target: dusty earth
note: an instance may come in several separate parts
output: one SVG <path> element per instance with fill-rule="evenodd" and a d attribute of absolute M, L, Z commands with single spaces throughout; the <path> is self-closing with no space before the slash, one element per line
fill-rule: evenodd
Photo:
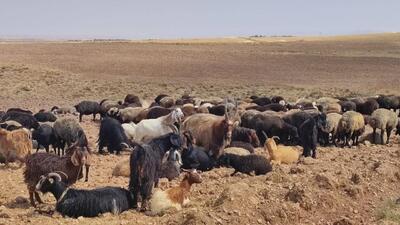
<path fill-rule="evenodd" d="M 122 99 L 126 93 L 134 93 L 149 101 L 161 92 L 177 96 L 185 92 L 202 98 L 231 96 L 242 97 L 253 94 L 282 95 L 292 101 L 300 97 L 342 96 L 373 95 L 380 93 L 400 94 L 400 34 L 386 34 L 348 37 L 322 38 L 252 38 L 224 40 L 117 42 L 70 41 L 66 42 L 23 42 L 5 41 L 0 44 L 0 111 L 10 107 L 21 107 L 37 110 L 55 105 L 70 106 L 84 99 L 100 100 L 104 98 Z M 296 165 L 275 165 L 272 173 L 264 176 L 249 176 L 242 174 L 230 177 L 231 169 L 217 169 L 202 174 L 205 182 L 193 186 L 190 204 L 179 212 L 172 211 L 158 217 L 150 217 L 132 210 L 117 216 L 106 214 L 96 218 L 64 218 L 53 212 L 55 202 L 52 196 L 46 195 L 44 199 L 47 204 L 35 209 L 26 202 L 28 195 L 22 176 L 24 168 L 0 166 L 0 224 L 195 224 L 334 224 L 338 225 L 357 224 L 400 224 L 400 206 L 395 202 L 399 198 L 400 168 L 399 137 L 393 137 L 389 145 L 372 145 L 368 143 L 352 148 L 318 147 L 318 159 L 303 159 Z M 111 177 L 112 169 L 118 161 L 130 157 L 127 153 L 121 156 L 101 156 L 94 154 L 89 183 L 81 181 L 74 186 L 80 188 L 93 188 L 109 185 L 127 187 L 129 178 Z M 95 150 L 99 122 L 93 122 L 87 117 L 82 124 L 89 138 L 90 144 Z M 178 180 L 171 183 L 163 182 L 162 187 L 177 185 Z"/>

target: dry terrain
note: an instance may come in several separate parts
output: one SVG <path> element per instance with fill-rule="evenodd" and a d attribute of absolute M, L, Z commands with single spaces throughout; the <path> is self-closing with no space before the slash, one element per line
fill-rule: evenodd
<path fill-rule="evenodd" d="M 70 106 L 84 99 L 100 100 L 104 98 L 122 99 L 126 93 L 134 93 L 149 101 L 161 92 L 177 96 L 185 92 L 202 98 L 231 96 L 242 97 L 254 94 L 281 95 L 292 101 L 300 97 L 347 96 L 386 94 L 400 94 L 400 33 L 345 37 L 314 37 L 234 38 L 209 40 L 87 41 L 0 41 L 0 111 L 10 107 L 21 107 L 36 110 L 43 108 L 48 109 L 53 105 Z M 191 203 L 180 212 L 169 212 L 159 217 L 149 217 L 132 210 L 117 216 L 106 214 L 97 218 L 64 219 L 57 213 L 52 214 L 55 202 L 53 196 L 45 195 L 46 204 L 37 209 L 30 207 L 26 200 L 28 194 L 22 178 L 23 168 L 0 166 L 0 224 L 209 224 L 334 224 L 338 225 L 357 224 L 400 224 L 400 206 L 395 202 L 400 196 L 400 153 L 398 137 L 393 137 L 389 145 L 377 145 L 365 144 L 352 148 L 318 147 L 318 159 L 304 159 L 296 165 L 276 165 L 270 174 L 263 176 L 249 176 L 241 174 L 230 177 L 231 169 L 217 169 L 202 174 L 205 182 L 192 188 Z M 127 187 L 128 178 L 111 177 L 112 169 L 118 161 L 128 157 L 127 153 L 121 156 L 101 156 L 94 154 L 89 183 L 79 182 L 74 187 L 91 188 L 109 185 Z M 82 124 L 89 137 L 90 144 L 95 150 L 99 122 L 93 122 L 86 118 Z M 178 181 L 170 183 L 163 182 L 161 187 L 177 185 Z"/>

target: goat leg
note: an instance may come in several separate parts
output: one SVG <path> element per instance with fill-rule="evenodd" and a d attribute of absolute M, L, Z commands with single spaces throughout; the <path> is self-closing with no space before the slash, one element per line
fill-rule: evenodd
<path fill-rule="evenodd" d="M 36 201 L 40 203 L 41 204 L 43 204 L 43 202 L 40 197 L 38 193 L 38 192 L 35 191 L 34 193 Z"/>
<path fill-rule="evenodd" d="M 86 169 L 85 183 L 86 182 L 88 182 L 89 172 L 90 165 L 89 167 L 89 165 L 85 165 Z"/>
<path fill-rule="evenodd" d="M 33 191 L 29 190 L 29 196 L 30 202 L 33 207 L 36 207 L 35 201 L 33 195 Z"/>

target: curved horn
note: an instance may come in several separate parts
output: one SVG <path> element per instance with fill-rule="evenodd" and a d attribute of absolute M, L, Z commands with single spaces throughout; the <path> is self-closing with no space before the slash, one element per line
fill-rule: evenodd
<path fill-rule="evenodd" d="M 68 180 L 68 176 L 65 172 L 61 171 L 55 171 L 51 173 L 55 173 L 59 175 L 60 174 L 64 175 L 65 176 L 65 180 Z"/>
<path fill-rule="evenodd" d="M 47 177 L 49 177 L 53 178 L 57 181 L 59 182 L 63 179 L 61 177 L 58 173 L 52 172 L 48 174 Z"/>
<path fill-rule="evenodd" d="M 178 128 L 174 125 L 173 124 L 168 126 L 172 129 L 175 134 L 179 134 L 179 132 Z"/>
<path fill-rule="evenodd" d="M 262 132 L 262 133 L 265 137 L 267 141 L 268 139 L 268 135 L 263 131 Z"/>
<path fill-rule="evenodd" d="M 277 136 L 273 136 L 272 139 L 276 139 L 280 141 L 280 138 Z"/>
<path fill-rule="evenodd" d="M 127 144 L 128 143 L 123 142 L 119 145 L 128 149 L 131 147 Z"/>

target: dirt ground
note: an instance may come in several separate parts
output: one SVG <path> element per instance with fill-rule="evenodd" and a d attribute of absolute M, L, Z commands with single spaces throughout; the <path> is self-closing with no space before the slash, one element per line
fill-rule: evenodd
<path fill-rule="evenodd" d="M 253 38 L 224 41 L 189 41 L 99 42 L 90 41 L 50 42 L 0 42 L 0 111 L 14 106 L 36 110 L 55 106 L 71 106 L 84 99 L 100 100 L 104 98 L 121 99 L 128 93 L 133 93 L 148 101 L 160 93 L 179 96 L 185 92 L 203 98 L 234 96 L 239 98 L 254 94 L 281 95 L 292 101 L 302 97 L 317 98 L 323 96 L 368 96 L 382 93 L 400 94 L 400 34 L 386 34 L 348 37 L 324 38 Z M 191 203 L 181 211 L 168 213 L 158 217 L 150 217 L 132 210 L 117 216 L 108 214 L 95 218 L 64 219 L 57 213 L 52 214 L 55 202 L 53 196 L 47 194 L 44 199 L 46 204 L 37 209 L 30 207 L 26 200 L 28 194 L 23 179 L 23 168 L 0 166 L 0 224 L 223 224 L 333 224 L 337 225 L 354 224 L 400 224 L 400 206 L 394 202 L 399 198 L 400 167 L 399 137 L 392 137 L 390 145 L 372 145 L 368 143 L 352 148 L 318 147 L 318 159 L 302 159 L 300 163 L 293 165 L 275 165 L 272 172 L 263 176 L 249 176 L 240 174 L 230 177 L 231 169 L 216 169 L 202 174 L 204 183 L 192 186 Z M 129 178 L 111 177 L 112 170 L 117 162 L 128 157 L 129 154 L 101 156 L 94 154 L 89 182 L 78 181 L 73 187 L 92 188 L 104 186 L 116 186 L 127 187 Z M 89 138 L 90 145 L 95 149 L 99 122 L 92 122 L 88 117 L 81 123 Z M 170 183 L 163 181 L 162 187 L 178 185 L 179 179 Z"/>

